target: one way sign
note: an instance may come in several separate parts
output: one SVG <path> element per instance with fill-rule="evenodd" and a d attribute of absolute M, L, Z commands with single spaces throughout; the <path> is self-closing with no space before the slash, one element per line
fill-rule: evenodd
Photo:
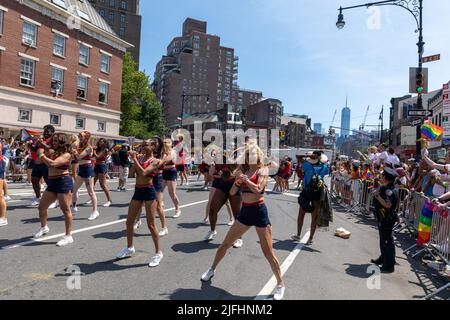
<path fill-rule="evenodd" d="M 432 117 L 433 115 L 433 111 L 431 110 L 418 109 L 414 109 L 412 110 L 408 110 L 408 117 L 424 117 L 422 118 Z"/>

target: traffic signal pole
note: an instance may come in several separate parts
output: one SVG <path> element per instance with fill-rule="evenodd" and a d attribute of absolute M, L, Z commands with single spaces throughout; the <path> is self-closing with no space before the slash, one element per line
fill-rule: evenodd
<path fill-rule="evenodd" d="M 418 48 L 419 62 L 418 60 L 419 75 L 423 74 L 423 59 L 424 47 L 425 43 L 423 40 L 423 0 L 419 0 L 419 40 L 417 44 Z M 422 145 L 421 140 L 421 125 L 416 126 L 416 161 L 420 161 Z M 422 92 L 418 92 L 418 98 L 417 103 L 418 109 L 423 109 L 423 100 L 422 95 L 423 89 Z M 416 90 L 419 91 L 421 90 Z"/>

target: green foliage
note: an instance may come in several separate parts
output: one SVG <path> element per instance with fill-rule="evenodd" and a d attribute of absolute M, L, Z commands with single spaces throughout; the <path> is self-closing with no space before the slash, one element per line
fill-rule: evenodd
<path fill-rule="evenodd" d="M 162 135 L 165 130 L 160 104 L 157 98 L 150 88 L 150 82 L 149 77 L 143 72 L 136 70 L 136 65 L 130 53 L 127 53 L 124 58 L 123 66 L 122 85 L 122 99 L 121 108 L 122 114 L 120 128 L 120 134 L 123 136 L 134 136 L 139 139 L 146 139 L 156 135 Z"/>

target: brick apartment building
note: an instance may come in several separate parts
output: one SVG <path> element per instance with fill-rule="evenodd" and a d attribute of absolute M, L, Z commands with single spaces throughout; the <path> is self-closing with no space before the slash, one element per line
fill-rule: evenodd
<path fill-rule="evenodd" d="M 139 67 L 140 55 L 141 32 L 142 18 L 140 14 L 140 0 L 88 0 L 100 15 L 109 25 L 115 32 L 118 36 L 127 42 L 132 44 L 134 47 L 129 48 L 128 50 L 133 56 Z"/>
<path fill-rule="evenodd" d="M 222 46 L 219 37 L 215 35 L 207 34 L 207 22 L 187 18 L 183 25 L 182 35 L 173 39 L 167 47 L 167 52 L 157 64 L 155 73 L 153 89 L 161 102 L 167 126 L 172 129 L 181 126 L 181 119 L 208 114 L 218 114 L 221 118 L 226 108 L 230 108 L 231 114 L 232 122 L 246 122 L 237 116 L 245 117 L 245 111 L 248 105 L 254 104 L 262 99 L 262 92 L 240 89 L 237 83 L 238 75 L 238 58 L 235 54 L 234 49 Z M 198 97 L 193 96 L 185 98 L 183 113 L 182 109 L 182 97 L 183 93 L 187 95 L 202 95 Z M 220 129 L 224 129 L 223 122 L 215 122 L 215 126 Z"/>
<path fill-rule="evenodd" d="M 267 99 L 254 104 L 247 107 L 246 127 L 256 129 L 280 129 L 281 125 L 281 118 L 283 114 L 283 110 L 282 101 L 275 99 Z"/>
<path fill-rule="evenodd" d="M 104 21 L 87 1 L 69 0 L 25 0 L 20 2 L 15 0 L 2 0 L 0 8 L 0 127 L 11 134 L 15 134 L 22 128 L 39 129 L 48 124 L 54 125 L 58 131 L 73 133 L 88 130 L 98 137 L 115 138 L 119 137 L 122 68 L 123 54 L 131 45 L 120 39 Z"/>

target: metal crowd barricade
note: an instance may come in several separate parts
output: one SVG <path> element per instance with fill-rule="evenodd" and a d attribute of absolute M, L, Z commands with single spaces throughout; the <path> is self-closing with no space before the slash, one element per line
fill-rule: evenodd
<path fill-rule="evenodd" d="M 374 185 L 372 181 L 367 181 L 367 180 L 362 182 L 362 190 L 360 194 L 360 209 L 361 213 L 365 214 L 369 214 L 372 212 L 373 200 L 373 194 L 372 192 Z"/>

